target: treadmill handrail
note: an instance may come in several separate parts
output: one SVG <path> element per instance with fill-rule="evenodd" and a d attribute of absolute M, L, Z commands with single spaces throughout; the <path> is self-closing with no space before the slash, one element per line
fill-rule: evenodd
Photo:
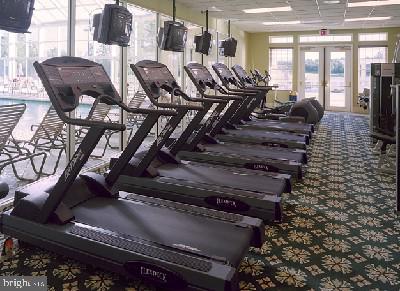
<path fill-rule="evenodd" d="M 239 101 L 243 100 L 243 97 L 236 95 L 238 96 L 230 95 L 212 95 L 204 94 L 203 96 L 208 99 L 216 99 L 220 101 L 221 100 L 229 101 L 233 100 L 237 100 Z"/>

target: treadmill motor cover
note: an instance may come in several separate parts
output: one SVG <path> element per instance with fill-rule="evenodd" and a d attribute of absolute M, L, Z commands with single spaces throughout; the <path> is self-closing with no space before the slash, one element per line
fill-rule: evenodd
<path fill-rule="evenodd" d="M 220 56 L 229 57 L 235 57 L 236 53 L 237 45 L 237 40 L 231 37 L 220 42 L 219 48 L 219 52 Z"/>
<path fill-rule="evenodd" d="M 212 36 L 208 31 L 204 31 L 202 35 L 199 35 L 195 36 L 194 42 L 196 46 L 196 47 L 195 51 L 202 54 L 209 55 L 210 52 L 212 47 Z"/>
<path fill-rule="evenodd" d="M 116 4 L 106 4 L 102 13 L 93 16 L 93 25 L 94 29 L 93 40 L 104 44 L 111 45 L 115 44 L 126 48 L 129 44 L 132 28 L 132 15 L 127 8 L 120 6 Z"/>
<path fill-rule="evenodd" d="M 158 35 L 157 41 L 159 48 L 166 51 L 183 52 L 186 44 L 187 39 L 187 35 L 188 29 L 182 23 L 174 21 L 164 21 L 164 27 L 160 27 Z"/>
<path fill-rule="evenodd" d="M 34 7 L 35 0 L 0 0 L 0 30 L 5 30 L 10 32 L 19 33 L 27 33 L 30 26 Z"/>

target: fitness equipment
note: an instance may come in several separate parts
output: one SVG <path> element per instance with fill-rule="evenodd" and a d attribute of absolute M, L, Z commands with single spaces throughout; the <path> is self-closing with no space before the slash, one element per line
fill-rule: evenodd
<path fill-rule="evenodd" d="M 1 214 L 1 229 L 2 233 L 57 253 L 128 276 L 134 276 L 149 280 L 167 290 L 238 290 L 237 267 L 251 245 L 260 246 L 263 232 L 255 236 L 255 229 L 263 229 L 262 222 L 258 219 L 201 208 L 169 201 L 109 190 L 129 160 L 124 159 L 131 150 L 124 151 L 120 159 L 106 176 L 98 175 L 89 172 L 78 176 L 80 171 L 106 130 L 124 131 L 125 125 L 98 121 L 69 118 L 66 113 L 72 111 L 78 106 L 80 96 L 87 95 L 96 99 L 95 104 L 102 101 L 132 113 L 147 114 L 144 124 L 153 126 L 161 115 L 176 116 L 176 112 L 171 110 L 131 109 L 124 105 L 102 66 L 91 61 L 73 57 L 62 57 L 50 59 L 40 64 L 35 61 L 34 66 L 46 90 L 55 109 L 62 120 L 68 124 L 90 127 L 88 132 L 61 176 L 54 176 L 38 181 L 20 189 L 16 194 L 14 208 Z M 135 146 L 137 134 L 130 145 Z"/>
<path fill-rule="evenodd" d="M 190 134 L 188 142 L 184 143 L 178 139 L 170 149 L 171 152 L 176 152 L 179 158 L 186 160 L 252 169 L 273 172 L 287 173 L 298 179 L 302 179 L 302 164 L 307 163 L 307 156 L 305 150 L 291 149 L 285 149 L 280 147 L 250 146 L 236 143 L 221 143 L 214 137 L 216 133 L 215 129 L 219 131 L 224 128 L 226 121 L 230 119 L 232 108 L 235 109 L 235 102 L 240 102 L 243 98 L 236 96 L 230 96 L 213 78 L 213 77 L 206 67 L 197 63 L 189 63 L 184 69 L 195 86 L 198 92 L 205 101 L 217 98 L 217 99 L 226 100 L 222 103 L 215 103 L 216 107 L 210 113 L 212 102 L 205 103 L 203 114 L 199 114 L 195 117 L 198 124 L 188 127 Z M 220 95 L 207 95 L 208 89 L 218 93 Z M 200 125 L 201 121 L 208 112 L 210 116 Z M 231 101 L 233 104 L 226 104 Z"/>
<path fill-rule="evenodd" d="M 6 198 L 5 197 L 8 195 L 9 191 L 9 187 L 7 183 L 3 181 L 0 181 L 0 199 Z"/>
<path fill-rule="evenodd" d="M 251 119 L 251 121 L 247 122 L 245 126 L 253 129 L 257 129 L 257 128 L 265 130 L 305 134 L 309 135 L 311 137 L 312 133 L 314 130 L 313 126 L 309 124 L 305 124 L 294 122 L 285 122 L 273 120 L 265 119 Z M 239 81 L 240 87 L 244 89 L 259 90 L 266 96 L 267 94 L 272 88 L 271 86 L 258 86 L 253 83 L 251 77 L 247 75 L 246 71 L 239 65 L 233 65 L 232 70 L 236 76 Z M 290 106 L 294 105 L 292 102 Z M 265 98 L 262 99 L 265 100 Z"/>
<path fill-rule="evenodd" d="M 313 125 L 317 124 L 320 120 L 320 116 L 317 110 L 313 105 L 308 99 L 303 99 L 293 104 L 289 112 L 290 117 L 291 116 L 295 116 L 302 117 L 307 124 L 313 124 Z"/>
<path fill-rule="evenodd" d="M 396 139 L 396 211 L 400 213 L 400 113 L 400 84 L 395 84 L 397 85 L 392 85 L 392 88 L 396 90 L 394 95 L 396 100 L 396 131 L 395 129 L 396 135 L 395 133 Z"/>
<path fill-rule="evenodd" d="M 264 91 L 244 88 L 240 88 L 237 80 L 227 66 L 221 63 L 215 63 L 212 66 L 227 92 L 232 95 L 238 94 L 244 99 L 238 107 L 235 113 L 229 121 L 232 129 L 226 129 L 223 134 L 219 134 L 216 136 L 219 140 L 229 142 L 235 142 L 249 144 L 270 145 L 293 148 L 306 149 L 306 145 L 309 144 L 309 135 L 280 132 L 272 132 L 248 128 L 245 127 L 246 121 L 251 121 L 250 115 L 261 102 L 265 95 Z M 231 88 L 232 84 L 236 88 Z"/>
<path fill-rule="evenodd" d="M 185 203 L 218 209 L 224 211 L 244 214 L 266 220 L 281 220 L 281 193 L 291 191 L 290 176 L 281 174 L 257 172 L 251 170 L 226 168 L 220 166 L 184 161 L 176 157 L 175 153 L 163 147 L 181 121 L 185 117 L 189 110 L 204 111 L 204 106 L 163 103 L 158 100 L 163 90 L 173 98 L 180 97 L 191 102 L 203 102 L 203 98 L 191 98 L 183 92 L 166 66 L 155 61 L 141 61 L 136 64 L 132 64 L 131 68 L 149 99 L 156 107 L 165 108 L 172 108 L 177 111 L 177 115 L 169 120 L 157 138 L 150 146 L 148 150 L 140 152 L 131 151 L 132 155 L 120 159 L 127 159 L 129 163 L 119 178 L 117 183 L 118 189 Z M 142 142 L 146 137 L 151 127 L 141 125 L 137 132 L 142 137 L 134 142 Z M 182 135 L 180 142 L 186 142 L 193 124 L 197 124 L 197 120 L 193 119 Z M 115 162 L 111 160 L 111 165 Z"/>
<path fill-rule="evenodd" d="M 394 136 L 395 114 L 395 99 L 393 95 L 393 90 L 391 87 L 392 84 L 400 84 L 400 63 L 371 63 L 371 89 L 370 112 L 370 132 L 378 132 L 389 135 Z"/>
<path fill-rule="evenodd" d="M 306 101 L 307 99 L 316 110 L 318 114 L 318 121 L 319 123 L 322 119 L 324 115 L 325 111 L 323 107 L 320 103 L 315 97 L 310 97 L 312 98 L 305 98 Z"/>
<path fill-rule="evenodd" d="M 367 110 L 369 108 L 370 96 L 370 89 L 366 88 L 364 88 L 363 92 L 358 94 L 358 102 L 359 106 L 365 110 Z"/>
<path fill-rule="evenodd" d="M 27 33 L 30 26 L 33 13 L 35 0 L 0 0 L 0 30 L 4 30 L 16 33 Z"/>

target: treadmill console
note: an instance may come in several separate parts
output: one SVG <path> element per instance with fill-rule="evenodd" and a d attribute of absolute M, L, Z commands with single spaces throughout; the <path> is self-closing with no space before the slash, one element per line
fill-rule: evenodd
<path fill-rule="evenodd" d="M 237 80 L 235 77 L 226 65 L 222 63 L 216 63 L 212 65 L 212 66 L 214 70 L 223 83 L 223 85 L 227 87 L 230 84 L 237 86 Z"/>
<path fill-rule="evenodd" d="M 254 86 L 252 78 L 249 76 L 242 66 L 236 64 L 236 65 L 233 66 L 232 69 L 240 81 L 244 86 Z"/>
<path fill-rule="evenodd" d="M 206 67 L 198 63 L 189 63 L 185 68 L 186 71 L 189 77 L 199 91 L 204 93 L 207 88 L 212 89 L 217 89 L 218 85 L 209 71 Z"/>
<path fill-rule="evenodd" d="M 84 95 L 90 96 L 96 98 L 105 95 L 116 102 L 108 103 L 111 101 L 102 99 L 102 102 L 112 104 L 123 101 L 114 87 L 103 66 L 97 63 L 85 59 L 74 57 L 57 57 L 44 61 L 43 63 L 35 62 L 34 66 L 56 110 L 60 110 L 63 112 L 72 112 L 79 104 L 79 98 Z"/>
<path fill-rule="evenodd" d="M 173 95 L 171 96 L 179 95 L 178 91 L 181 92 L 181 89 L 172 74 L 169 70 L 165 65 L 155 61 L 144 60 L 139 62 L 135 64 L 130 65 L 141 85 L 143 89 L 146 93 L 149 98 L 158 99 L 161 95 L 161 89 L 163 89 Z"/>

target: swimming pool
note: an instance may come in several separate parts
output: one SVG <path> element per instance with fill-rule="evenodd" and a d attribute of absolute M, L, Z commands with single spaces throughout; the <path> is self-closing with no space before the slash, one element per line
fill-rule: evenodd
<path fill-rule="evenodd" d="M 13 133 L 15 138 L 20 139 L 28 140 L 32 137 L 33 133 L 30 129 L 32 125 L 36 125 L 40 123 L 49 108 L 51 104 L 50 101 L 40 100 L 28 100 L 21 98 L 0 98 L 0 105 L 7 105 L 25 103 L 26 105 L 26 110 L 20 121 L 16 127 Z M 77 110 L 77 116 L 87 116 L 90 110 L 91 105 L 85 104 L 80 104 Z"/>

